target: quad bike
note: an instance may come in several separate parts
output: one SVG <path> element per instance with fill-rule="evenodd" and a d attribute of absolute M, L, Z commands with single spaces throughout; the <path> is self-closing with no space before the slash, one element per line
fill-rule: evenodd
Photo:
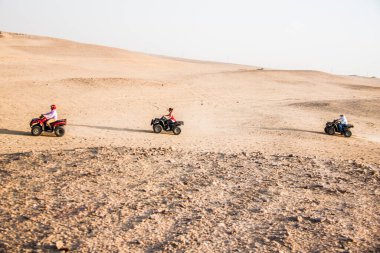
<path fill-rule="evenodd" d="M 162 118 L 156 118 L 151 120 L 151 125 L 153 126 L 153 130 L 155 133 L 159 133 L 163 130 L 168 131 L 166 132 L 172 131 L 175 135 L 179 135 L 181 133 L 181 129 L 180 126 L 185 124 L 183 123 L 185 122 L 181 121 L 172 122 L 164 117 L 160 117 Z"/>
<path fill-rule="evenodd" d="M 340 131 L 339 126 L 338 126 L 340 122 L 339 120 L 335 120 L 331 122 L 327 122 L 325 127 L 324 130 L 326 134 L 333 135 L 337 132 L 342 134 L 346 137 L 351 137 L 352 133 L 350 130 L 350 128 L 353 128 L 354 126 L 350 124 L 345 125 L 342 127 L 342 131 Z"/>
<path fill-rule="evenodd" d="M 37 136 L 41 135 L 43 131 L 48 132 L 54 132 L 57 137 L 61 137 L 65 134 L 65 130 L 63 126 L 67 125 L 66 124 L 66 119 L 64 119 L 58 120 L 50 124 L 51 128 L 46 125 L 47 119 L 45 116 L 41 115 L 39 118 L 35 118 L 31 120 L 30 125 L 31 129 L 31 133 L 33 136 Z"/>

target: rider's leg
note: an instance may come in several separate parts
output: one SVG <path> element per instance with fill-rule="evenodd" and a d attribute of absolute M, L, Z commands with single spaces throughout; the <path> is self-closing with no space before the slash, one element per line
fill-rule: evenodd
<path fill-rule="evenodd" d="M 46 126 L 50 128 L 51 130 L 51 122 L 52 124 L 55 120 L 54 119 L 50 119 L 46 122 Z"/>
<path fill-rule="evenodd" d="M 173 129 L 172 128 L 174 124 L 175 123 L 171 120 L 169 120 L 169 129 Z"/>

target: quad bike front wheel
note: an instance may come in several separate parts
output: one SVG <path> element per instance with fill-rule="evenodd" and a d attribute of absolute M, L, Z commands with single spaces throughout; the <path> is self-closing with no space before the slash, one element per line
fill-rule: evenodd
<path fill-rule="evenodd" d="M 326 133 L 330 135 L 334 135 L 335 133 L 335 129 L 333 127 L 329 127 L 328 129 L 327 127 L 327 132 Z"/>
<path fill-rule="evenodd" d="M 154 133 L 160 133 L 162 130 L 162 126 L 159 124 L 155 124 L 154 126 L 153 124 L 153 129 Z"/>
<path fill-rule="evenodd" d="M 54 131 L 56 136 L 58 137 L 62 137 L 65 133 L 65 129 L 63 127 L 57 126 L 59 127 L 56 127 Z"/>
<path fill-rule="evenodd" d="M 351 137 L 352 136 L 352 132 L 349 130 L 348 130 L 344 132 L 344 136 L 347 137 Z"/>
<path fill-rule="evenodd" d="M 32 127 L 31 132 L 31 133 L 33 136 L 37 136 L 41 135 L 42 131 L 42 127 L 38 125 L 36 125 Z"/>
<path fill-rule="evenodd" d="M 179 135 L 181 132 L 181 128 L 177 127 L 174 127 L 173 132 L 175 135 Z"/>

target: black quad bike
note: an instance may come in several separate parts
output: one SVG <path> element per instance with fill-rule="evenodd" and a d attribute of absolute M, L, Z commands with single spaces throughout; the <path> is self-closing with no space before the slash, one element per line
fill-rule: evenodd
<path fill-rule="evenodd" d="M 330 135 L 334 135 L 336 131 L 337 132 L 342 134 L 346 137 L 351 137 L 352 133 L 350 130 L 350 128 L 353 128 L 354 126 L 350 124 L 348 124 L 342 127 L 342 131 L 339 130 L 339 126 L 338 126 L 340 122 L 339 120 L 335 120 L 331 122 L 327 122 L 325 127 L 324 130 L 326 134 Z"/>
<path fill-rule="evenodd" d="M 172 122 L 164 117 L 160 117 L 162 118 L 156 118 L 151 120 L 151 124 L 153 127 L 154 134 L 155 133 L 159 133 L 163 130 L 168 131 L 166 132 L 172 131 L 175 135 L 179 135 L 181 133 L 181 129 L 180 126 L 185 124 L 183 123 L 185 122 L 181 121 Z"/>
<path fill-rule="evenodd" d="M 51 128 L 46 125 L 47 119 L 45 116 L 41 115 L 39 118 L 35 118 L 31 120 L 30 125 L 31 129 L 31 133 L 33 136 L 37 136 L 41 135 L 43 131 L 48 132 L 54 132 L 57 137 L 62 137 L 65 133 L 64 125 L 65 127 L 66 123 L 66 119 L 57 120 L 50 124 Z"/>

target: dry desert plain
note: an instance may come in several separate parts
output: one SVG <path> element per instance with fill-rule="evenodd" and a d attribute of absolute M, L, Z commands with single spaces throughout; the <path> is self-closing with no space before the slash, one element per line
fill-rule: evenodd
<path fill-rule="evenodd" d="M 170 58 L 44 37 L 1 32 L 0 40 L 0 252 L 162 252 L 380 252 L 380 79 L 355 76 L 341 76 L 315 71 L 293 70 L 269 70 L 258 67 Z M 48 111 L 52 103 L 57 104 L 59 117 L 67 119 L 66 135 L 60 139 L 48 133 L 38 137 L 30 136 L 29 120 Z M 163 115 L 169 107 L 173 107 L 177 119 L 186 122 L 179 136 L 169 133 L 153 134 L 150 124 L 151 118 Z M 342 112 L 354 126 L 352 137 L 328 136 L 323 131 L 325 122 L 337 117 Z"/>

